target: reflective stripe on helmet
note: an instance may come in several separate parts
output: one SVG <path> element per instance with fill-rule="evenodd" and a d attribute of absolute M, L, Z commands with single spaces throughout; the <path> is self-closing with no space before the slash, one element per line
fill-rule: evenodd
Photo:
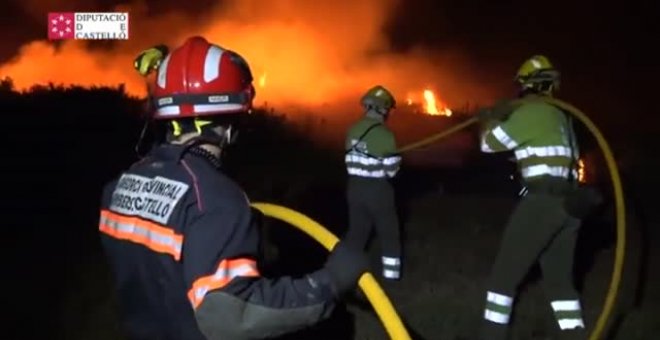
<path fill-rule="evenodd" d="M 194 105 L 199 104 L 245 104 L 249 99 L 247 93 L 225 93 L 223 94 L 178 94 L 164 97 L 156 98 L 154 103 L 157 108 L 176 105 L 190 104 Z"/>
<path fill-rule="evenodd" d="M 157 98 L 153 101 L 157 111 L 157 116 L 163 118 L 170 118 L 181 114 L 181 109 L 180 105 L 192 105 L 193 111 L 199 114 L 218 112 L 224 112 L 229 113 L 244 110 L 246 104 L 250 99 L 249 94 L 245 93 L 236 94 L 234 93 L 229 93 L 225 94 L 181 94 L 172 96 Z"/>
<path fill-rule="evenodd" d="M 164 88 L 166 87 L 167 75 L 168 66 L 170 58 L 170 55 L 169 55 L 165 57 L 165 58 L 161 63 L 158 70 L 157 81 L 157 86 Z"/>
<path fill-rule="evenodd" d="M 231 113 L 244 110 L 245 106 L 242 104 L 230 104 L 205 104 L 193 105 L 193 110 L 202 116 L 205 113 Z M 158 117 L 163 118 L 171 118 L 177 116 L 181 114 L 180 106 L 176 105 L 171 106 L 166 106 L 158 109 L 157 112 Z"/>
<path fill-rule="evenodd" d="M 216 46 L 211 45 L 208 49 L 206 54 L 204 66 L 204 75 L 203 77 L 205 82 L 209 82 L 218 78 L 220 71 L 220 63 L 224 50 Z"/>

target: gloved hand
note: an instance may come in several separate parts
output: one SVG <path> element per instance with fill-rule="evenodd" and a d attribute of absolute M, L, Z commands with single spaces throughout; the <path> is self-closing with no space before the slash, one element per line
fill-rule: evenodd
<path fill-rule="evenodd" d="M 331 282 L 333 293 L 338 297 L 354 289 L 361 275 L 369 269 L 369 260 L 365 252 L 355 249 L 344 241 L 340 241 L 332 250 L 326 262 L 324 267 L 328 272 L 331 278 Z"/>
<path fill-rule="evenodd" d="M 141 75 L 145 76 L 155 70 L 159 67 L 162 60 L 166 57 L 169 52 L 169 50 L 167 46 L 161 44 L 148 49 L 143 51 L 135 58 L 134 63 L 134 67 Z"/>

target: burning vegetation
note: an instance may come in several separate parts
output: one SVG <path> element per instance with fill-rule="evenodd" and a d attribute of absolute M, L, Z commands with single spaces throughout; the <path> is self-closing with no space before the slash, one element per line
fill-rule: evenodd
<path fill-rule="evenodd" d="M 23 45 L 15 57 L 0 66 L 0 78 L 9 77 L 18 89 L 27 89 L 36 84 L 56 84 L 90 86 L 117 86 L 122 83 L 129 94 L 140 97 L 146 96 L 145 80 L 132 69 L 133 59 L 142 50 L 159 43 L 175 46 L 191 35 L 201 35 L 213 42 L 242 54 L 249 62 L 254 73 L 257 90 L 256 104 L 317 106 L 342 102 L 355 103 L 361 94 L 373 85 L 380 84 L 391 90 L 404 103 L 408 93 L 415 93 L 407 99 L 410 105 L 420 105 L 428 115 L 451 116 L 450 104 L 471 101 L 489 101 L 489 97 L 476 83 L 470 84 L 466 79 L 479 79 L 469 75 L 467 59 L 457 57 L 457 51 L 436 51 L 414 47 L 409 53 L 392 50 L 383 32 L 388 16 L 396 10 L 397 1 L 357 0 L 349 2 L 288 0 L 269 2 L 250 0 L 231 0 L 194 16 L 173 12 L 156 16 L 148 15 L 145 5 L 120 6 L 112 10 L 130 11 L 130 40 L 113 43 L 111 47 L 90 45 L 87 41 L 66 40 L 56 43 L 40 40 Z M 77 9 L 64 7 L 65 1 L 62 8 L 50 8 L 46 11 Z M 433 91 L 421 84 L 432 84 Z"/>
<path fill-rule="evenodd" d="M 434 116 L 445 116 L 450 117 L 453 112 L 445 102 L 436 96 L 436 95 L 431 89 L 426 89 L 417 93 L 409 93 L 406 99 L 406 106 L 416 107 L 415 111 Z"/>
<path fill-rule="evenodd" d="M 587 179 L 586 176 L 586 172 L 585 163 L 583 159 L 579 159 L 578 162 L 578 181 L 581 183 L 586 183 Z"/>

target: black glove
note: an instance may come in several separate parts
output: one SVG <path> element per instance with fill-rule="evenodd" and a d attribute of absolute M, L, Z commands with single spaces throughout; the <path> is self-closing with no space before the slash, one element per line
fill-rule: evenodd
<path fill-rule="evenodd" d="M 603 196 L 596 188 L 590 187 L 581 187 L 576 189 L 565 198 L 564 207 L 568 214 L 578 219 L 583 219 L 589 215 L 592 211 L 592 210 L 603 202 Z"/>
<path fill-rule="evenodd" d="M 361 275 L 369 269 L 369 260 L 366 253 L 352 247 L 345 241 L 340 241 L 332 250 L 325 264 L 324 269 L 326 269 L 331 279 L 331 283 L 334 295 L 338 297 L 354 289 Z"/>

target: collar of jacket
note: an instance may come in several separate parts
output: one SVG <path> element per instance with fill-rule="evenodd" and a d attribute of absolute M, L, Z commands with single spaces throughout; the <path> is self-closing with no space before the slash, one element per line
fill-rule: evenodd
<path fill-rule="evenodd" d="M 192 146 L 173 144 L 162 144 L 154 149 L 152 154 L 154 158 L 179 162 L 185 155 L 189 155 L 200 158 L 210 163 L 214 167 L 218 169 L 221 167 L 221 160 L 213 154 L 197 145 Z"/>
<path fill-rule="evenodd" d="M 194 146 L 188 150 L 188 153 L 194 156 L 196 156 L 204 159 L 217 169 L 220 169 L 222 164 L 220 158 L 215 156 L 210 152 L 205 149 L 200 147 L 201 146 Z"/>

